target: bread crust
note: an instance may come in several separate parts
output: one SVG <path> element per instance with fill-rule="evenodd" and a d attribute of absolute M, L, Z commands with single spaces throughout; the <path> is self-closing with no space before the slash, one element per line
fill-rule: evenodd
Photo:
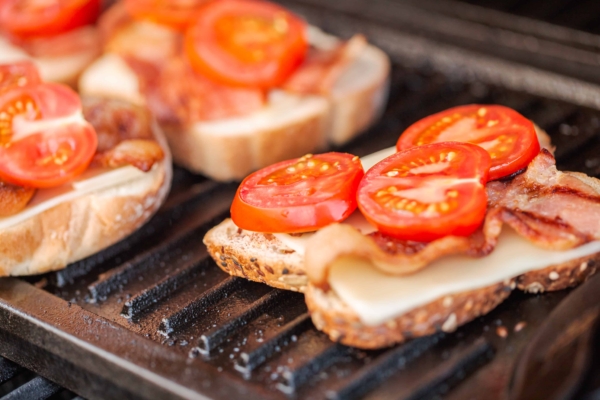
<path fill-rule="evenodd" d="M 517 279 L 517 287 L 521 290 L 531 293 L 539 293 L 547 291 L 552 291 L 563 290 L 567 288 L 576 286 L 582 283 L 596 272 L 598 268 L 600 260 L 600 252 L 592 255 L 572 260 L 565 263 L 529 272 L 519 276 Z"/>
<path fill-rule="evenodd" d="M 6 229 L 0 230 L 0 276 L 32 275 L 62 269 L 71 263 L 84 258 L 109 246 L 131 234 L 151 217 L 163 202 L 170 188 L 172 172 L 170 153 L 160 130 L 155 126 L 154 130 L 155 136 L 165 152 L 165 158 L 136 183 L 128 182 L 87 194 L 51 208 Z M 132 183 L 137 185 L 134 192 L 129 188 Z"/>
<path fill-rule="evenodd" d="M 279 161 L 296 157 L 312 152 L 323 150 L 326 146 L 325 138 L 327 118 L 327 108 L 323 106 L 320 111 L 303 119 L 288 120 L 285 124 L 269 129 L 257 130 L 250 134 L 241 134 L 231 135 L 215 134 L 191 127 L 182 129 L 175 127 L 164 127 L 176 163 L 194 172 L 199 173 L 220 181 L 241 180 L 251 172 Z"/>
<path fill-rule="evenodd" d="M 228 274 L 267 284 L 276 288 L 300 292 L 304 292 L 308 282 L 304 267 L 304 261 L 303 256 L 286 246 L 273 235 L 241 230 L 235 225 L 231 219 L 226 219 L 218 225 L 212 228 L 205 236 L 203 241 L 207 248 L 209 253 L 219 267 Z"/>
<path fill-rule="evenodd" d="M 350 346 L 366 349 L 374 349 L 391 346 L 413 338 L 430 335 L 438 331 L 451 332 L 461 325 L 489 312 L 509 296 L 515 285 L 515 279 L 507 280 L 487 287 L 446 296 L 375 326 L 369 326 L 362 323 L 358 315 L 331 290 L 326 292 L 321 289 L 309 284 L 305 293 L 306 302 L 314 324 L 320 330 L 326 333 L 331 340 Z"/>

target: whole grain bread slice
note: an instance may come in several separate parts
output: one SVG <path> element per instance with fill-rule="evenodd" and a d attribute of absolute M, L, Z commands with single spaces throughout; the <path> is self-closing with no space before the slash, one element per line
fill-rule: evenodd
<path fill-rule="evenodd" d="M 313 321 L 316 327 L 328 334 L 331 340 L 351 346 L 368 349 L 380 348 L 403 342 L 412 338 L 429 335 L 439 331 L 450 332 L 479 316 L 486 314 L 502 302 L 516 288 L 529 292 L 555 291 L 578 285 L 596 272 L 600 256 L 600 252 L 591 255 L 533 271 L 499 283 L 478 289 L 447 295 L 373 327 L 365 325 L 354 310 L 349 306 L 332 290 L 323 290 L 309 283 L 305 292 L 306 302 Z"/>
<path fill-rule="evenodd" d="M 232 220 L 228 218 L 207 232 L 203 240 L 208 249 L 209 253 L 221 269 L 228 274 L 267 284 L 277 288 L 303 292 L 306 288 L 308 281 L 304 267 L 304 256 L 286 245 L 273 235 L 242 230 L 235 225 Z"/>

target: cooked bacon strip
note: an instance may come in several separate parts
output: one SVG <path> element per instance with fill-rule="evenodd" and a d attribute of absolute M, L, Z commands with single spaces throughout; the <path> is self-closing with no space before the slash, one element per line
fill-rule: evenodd
<path fill-rule="evenodd" d="M 507 182 L 492 182 L 487 185 L 490 210 L 501 214 L 498 218 L 512 227 L 520 234 L 541 247 L 558 250 L 569 249 L 600 238 L 600 181 L 580 173 L 557 171 L 553 156 L 544 149 L 530 164 L 526 172 Z"/>
<path fill-rule="evenodd" d="M 316 48 L 311 48 L 304 62 L 283 85 L 283 89 L 302 94 L 328 94 L 331 90 L 337 80 L 351 63 L 356 59 L 367 45 L 365 37 L 361 35 L 356 35 L 346 42 L 341 42 L 332 48 L 327 50 Z"/>
<path fill-rule="evenodd" d="M 366 238 L 351 226 L 342 224 L 331 225 L 319 231 L 309 240 L 305 258 L 308 277 L 316 285 L 326 286 L 328 270 L 333 261 L 344 256 L 353 256 L 368 259 L 378 269 L 388 274 L 401 275 L 415 273 L 440 257 L 455 254 L 465 254 L 475 257 L 485 256 L 494 249 L 504 223 L 509 225 L 521 235 L 535 244 L 548 249 L 562 250 L 572 248 L 593 240 L 600 240 L 600 181 L 580 173 L 557 171 L 553 157 L 548 150 L 543 150 L 531 163 L 526 172 L 509 181 L 497 181 L 488 183 L 488 212 L 482 228 L 470 237 L 447 237 L 428 243 L 421 243 L 396 240 L 380 233 L 375 233 Z"/>
<path fill-rule="evenodd" d="M 44 37 L 25 39 L 10 37 L 11 42 L 20 47 L 29 54 L 34 57 L 58 57 L 79 54 L 83 52 L 94 52 L 99 56 L 101 52 L 101 42 L 99 32 L 95 27 L 88 25 L 65 33 L 50 37 Z"/>
<path fill-rule="evenodd" d="M 151 120 L 148 112 L 144 109 L 127 102 L 114 99 L 109 100 L 92 98 L 88 98 L 83 101 L 83 111 L 85 119 L 93 125 L 98 137 L 98 148 L 93 162 L 103 166 L 114 168 L 126 165 L 132 165 L 145 172 L 150 170 L 154 164 L 161 161 L 164 157 L 164 152 L 154 138 L 151 127 Z"/>
<path fill-rule="evenodd" d="M 140 139 L 124 140 L 108 151 L 95 155 L 94 162 L 106 167 L 115 168 L 128 165 L 132 165 L 137 168 L 145 172 L 149 171 L 155 163 L 161 161 L 164 157 L 164 152 L 158 143 L 154 140 Z"/>
<path fill-rule="evenodd" d="M 35 193 L 35 189 L 11 185 L 0 181 L 0 217 L 7 217 L 15 214 L 24 209 Z"/>
<path fill-rule="evenodd" d="M 245 115 L 249 114 L 260 109 L 264 106 L 266 98 L 264 91 L 257 89 L 232 87 L 219 84 L 208 79 L 194 71 L 185 57 L 170 58 L 158 71 L 158 75 L 146 64 L 145 66 L 139 62 L 129 62 L 141 79 L 142 87 L 148 101 L 148 106 L 161 122 L 180 124 L 216 120 Z"/>

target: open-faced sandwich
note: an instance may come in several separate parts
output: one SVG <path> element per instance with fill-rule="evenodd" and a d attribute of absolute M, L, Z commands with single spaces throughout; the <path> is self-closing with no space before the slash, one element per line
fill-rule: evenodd
<path fill-rule="evenodd" d="M 101 0 L 28 1 L 21 0 L 0 0 L 0 64 L 28 60 L 33 61 L 37 66 L 44 81 L 59 82 L 74 86 L 80 74 L 101 52 L 100 37 L 94 24 L 100 13 Z"/>
<path fill-rule="evenodd" d="M 167 194 L 171 179 L 171 165 L 170 154 L 164 138 L 146 110 L 121 100 L 86 98 L 82 102 L 77 94 L 67 86 L 42 81 L 35 66 L 28 61 L 16 64 L 0 65 L 0 276 L 36 274 L 63 268 L 70 263 L 86 257 L 120 240 L 142 225 L 158 208 Z"/>
<path fill-rule="evenodd" d="M 389 61 L 384 52 L 370 45 L 361 34 L 343 41 L 307 25 L 302 19 L 280 6 L 265 1 L 239 0 L 164 2 L 153 0 L 126 0 L 115 5 L 102 16 L 99 25 L 103 35 L 105 54 L 82 75 L 79 86 L 82 93 L 106 97 L 124 98 L 148 106 L 164 129 L 176 162 L 191 170 L 218 180 L 241 179 L 251 172 L 273 163 L 325 148 L 328 143 L 342 144 L 365 129 L 382 111 L 387 96 Z"/>
<path fill-rule="evenodd" d="M 395 147 L 363 159 L 366 174 L 357 157 L 338 154 L 308 156 L 259 171 L 242 182 L 232 206 L 232 220 L 227 220 L 207 233 L 204 240 L 213 258 L 228 273 L 261 281 L 277 287 L 303 291 L 315 325 L 336 341 L 363 348 L 379 348 L 440 330 L 450 331 L 497 306 L 516 288 L 529 291 L 559 290 L 578 284 L 596 271 L 595 262 L 600 252 L 600 181 L 583 174 L 557 171 L 552 153 L 541 145 L 533 123 L 512 110 L 499 106 L 470 105 L 447 110 L 419 121 L 406 130 Z"/>

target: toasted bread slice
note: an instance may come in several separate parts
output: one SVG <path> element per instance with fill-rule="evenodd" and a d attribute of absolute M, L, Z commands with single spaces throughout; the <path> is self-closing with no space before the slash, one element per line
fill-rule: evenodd
<path fill-rule="evenodd" d="M 71 263 L 89 256 L 113 244 L 131 234 L 151 217 L 163 202 L 170 188 L 172 173 L 171 157 L 164 136 L 155 123 L 153 129 L 154 136 L 163 149 L 165 157 L 148 172 L 144 173 L 130 166 L 114 171 L 109 180 L 96 187 L 85 180 L 79 183 L 79 189 L 58 188 L 55 195 L 39 192 L 35 196 L 42 196 L 43 200 L 37 201 L 35 197 L 29 207 L 14 216 L 0 219 L 0 276 L 32 275 L 62 269 Z M 122 180 L 115 184 L 109 181 L 114 178 Z M 132 172 L 129 178 L 121 178 L 127 172 Z"/>
<path fill-rule="evenodd" d="M 367 349 L 375 349 L 390 346 L 413 338 L 430 335 L 438 331 L 452 332 L 459 326 L 487 313 L 493 309 L 508 297 L 515 286 L 515 280 L 510 280 L 483 288 L 450 295 L 436 300 L 378 325 L 372 326 L 364 324 L 354 310 L 342 301 L 338 295 L 332 290 L 325 291 L 312 285 L 308 285 L 305 295 L 306 302 L 314 324 L 320 330 L 326 333 L 332 340 L 347 345 Z"/>
<path fill-rule="evenodd" d="M 249 115 L 221 120 L 193 123 L 183 128 L 163 126 L 176 162 L 191 170 L 221 181 L 240 180 L 251 172 L 276 162 L 324 149 L 330 143 L 339 145 L 353 138 L 371 124 L 382 112 L 386 102 L 389 83 L 390 61 L 385 53 L 373 46 L 367 45 L 355 60 L 336 81 L 330 95 L 299 95 L 279 90 L 270 92 L 265 107 Z M 90 67 L 81 77 L 79 87 L 82 94 L 122 98 L 140 103 L 144 102 L 135 74 L 117 54 L 107 53 Z M 328 43 L 337 39 L 311 28 L 311 40 Z"/>
<path fill-rule="evenodd" d="M 306 302 L 315 326 L 329 335 L 332 340 L 351 346 L 368 349 L 381 348 L 405 341 L 412 338 L 429 335 L 439 331 L 449 332 L 481 315 L 486 314 L 507 298 L 515 287 L 532 292 L 558 290 L 577 285 L 595 273 L 600 254 L 596 253 L 591 255 L 530 272 L 509 280 L 475 290 L 466 291 L 445 296 L 374 326 L 365 325 L 354 310 L 349 306 L 332 290 L 325 290 L 309 284 L 305 292 Z"/>
<path fill-rule="evenodd" d="M 261 282 L 280 289 L 304 292 L 308 282 L 304 266 L 304 255 L 287 246 L 274 235 L 245 231 L 237 227 L 231 219 L 227 219 L 211 229 L 204 237 L 204 243 L 207 247 L 210 254 L 220 268 L 231 275 L 246 278 L 257 282 Z"/>

